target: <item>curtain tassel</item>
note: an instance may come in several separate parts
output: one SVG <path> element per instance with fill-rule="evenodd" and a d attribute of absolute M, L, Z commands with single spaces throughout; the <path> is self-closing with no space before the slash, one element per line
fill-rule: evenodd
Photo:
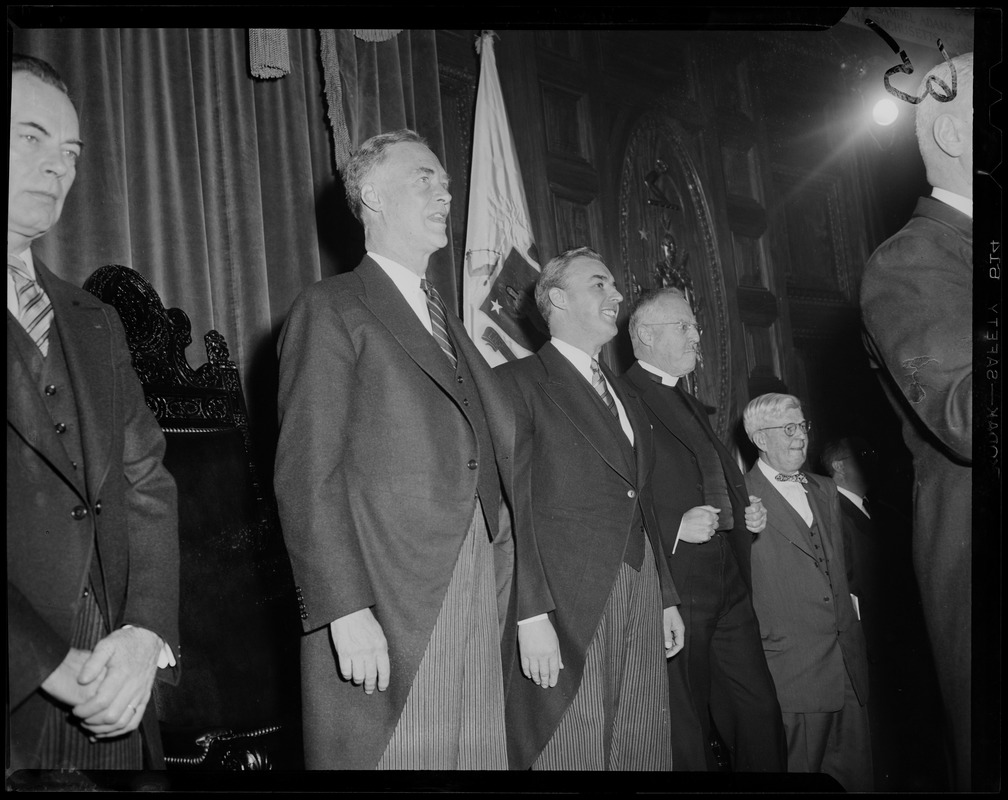
<path fill-rule="evenodd" d="M 249 29 L 250 70 L 253 77 L 263 79 L 273 79 L 282 77 L 290 73 L 290 58 L 288 38 L 286 29 Z"/>

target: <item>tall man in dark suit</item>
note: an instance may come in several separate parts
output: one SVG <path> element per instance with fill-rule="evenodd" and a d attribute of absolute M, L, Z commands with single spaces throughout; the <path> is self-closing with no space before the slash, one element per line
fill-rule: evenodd
<path fill-rule="evenodd" d="M 750 493 L 760 496 L 767 511 L 767 526 L 754 540 L 751 551 L 753 600 L 767 662 L 775 683 L 787 739 L 789 772 L 823 772 L 836 778 L 847 791 L 872 790 L 872 760 L 867 705 L 869 691 L 865 642 L 848 588 L 838 492 L 830 479 L 799 471 L 807 455 L 809 424 L 796 397 L 784 394 L 766 394 L 751 400 L 742 412 L 747 435 L 759 451 L 759 457 L 745 479 Z"/>
<path fill-rule="evenodd" d="M 860 297 L 867 351 L 893 406 L 903 422 L 903 437 L 914 458 L 913 562 L 919 584 L 953 750 L 955 789 L 968 792 L 971 785 L 971 700 L 972 480 L 973 274 L 972 209 L 973 181 L 973 57 L 970 53 L 939 64 L 927 74 L 920 88 L 926 96 L 916 109 L 917 139 L 933 194 L 919 199 L 912 220 L 874 252 L 865 268 Z M 924 89 L 935 76 L 951 86 L 951 68 L 955 67 L 957 94 L 951 102 L 940 102 Z"/>
<path fill-rule="evenodd" d="M 8 223 L 7 404 L 8 740 L 10 769 L 118 769 L 163 768 L 158 726 L 150 696 L 157 669 L 173 665 L 178 651 L 178 533 L 175 483 L 162 465 L 165 439 L 144 401 L 119 318 L 113 309 L 52 274 L 32 253 L 31 244 L 55 225 L 74 178 L 82 146 L 76 110 L 58 73 L 42 60 L 16 55 L 12 58 Z"/>
<path fill-rule="evenodd" d="M 536 286 L 536 302 L 553 338 L 535 354 L 497 367 L 516 407 L 521 470 L 515 502 L 519 664 L 510 674 L 507 702 L 508 746 L 513 767 L 521 769 L 660 770 L 672 768 L 668 689 L 664 660 L 681 650 L 684 633 L 676 593 L 662 551 L 651 495 L 653 448 L 650 426 L 636 396 L 617 385 L 614 376 L 597 361 L 600 350 L 617 332 L 616 319 L 622 297 L 598 252 L 579 247 L 557 256 L 544 267 Z M 674 708 L 673 715 L 692 711 Z"/>
<path fill-rule="evenodd" d="M 637 362 L 620 378 L 623 384 L 640 395 L 654 431 L 656 459 L 654 475 L 655 504 L 671 573 L 684 602 L 680 607 L 688 635 L 682 656 L 667 663 L 672 687 L 683 679 L 678 673 L 686 672 L 694 704 L 703 732 L 705 762 L 696 768 L 717 769 L 714 753 L 709 746 L 711 717 L 728 748 L 734 771 L 786 771 L 786 746 L 780 708 L 761 645 L 750 592 L 750 549 L 753 536 L 765 528 L 766 512 L 757 496 L 747 496 L 744 478 L 735 460 L 713 431 L 705 408 L 681 386 L 679 381 L 695 369 L 701 333 L 690 305 L 678 289 L 660 289 L 641 298 L 630 316 L 629 331 Z"/>
<path fill-rule="evenodd" d="M 502 484 L 510 486 L 514 430 L 513 413 L 491 371 L 425 276 L 429 256 L 446 245 L 450 196 L 445 168 L 417 134 L 406 130 L 372 137 L 353 156 L 344 176 L 349 204 L 364 225 L 367 254 L 355 270 L 309 286 L 295 302 L 280 337 L 279 413 L 281 426 L 274 478 L 280 513 L 302 609 L 302 685 L 307 768 L 506 769 L 500 642 L 491 540 L 497 533 Z"/>

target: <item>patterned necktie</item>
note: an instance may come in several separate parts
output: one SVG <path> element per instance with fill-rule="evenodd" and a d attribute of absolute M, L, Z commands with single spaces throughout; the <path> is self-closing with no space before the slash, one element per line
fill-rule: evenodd
<path fill-rule="evenodd" d="M 14 281 L 18 305 L 18 320 L 36 344 L 44 357 L 47 355 L 49 335 L 53 317 L 52 303 L 39 284 L 28 275 L 27 268 L 22 260 L 8 253 L 8 272 Z"/>
<path fill-rule="evenodd" d="M 618 421 L 619 415 L 614 399 L 608 389 L 597 360 L 593 358 L 591 362 L 591 368 L 593 379 L 593 386 L 602 399 L 606 406 Z"/>
<path fill-rule="evenodd" d="M 807 484 L 808 482 L 806 476 L 799 472 L 794 474 L 789 474 L 779 473 L 774 477 L 778 481 L 794 481 L 803 484 Z"/>
<path fill-rule="evenodd" d="M 432 325 L 432 331 L 433 335 L 451 363 L 453 368 L 457 367 L 458 359 L 448 331 L 445 307 L 436 288 L 423 277 L 420 282 L 421 288 L 425 294 Z"/>

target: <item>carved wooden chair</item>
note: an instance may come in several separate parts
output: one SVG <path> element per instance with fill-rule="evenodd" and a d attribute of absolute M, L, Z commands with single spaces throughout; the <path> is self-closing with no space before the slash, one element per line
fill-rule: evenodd
<path fill-rule="evenodd" d="M 133 360 L 148 403 L 167 437 L 165 464 L 178 483 L 181 573 L 180 621 L 181 679 L 178 687 L 157 683 L 155 698 L 169 770 L 218 769 L 298 769 L 302 768 L 298 663 L 300 625 L 289 562 L 283 545 L 271 491 L 261 481 L 253 464 L 245 400 L 238 372 L 222 335 L 213 329 L 205 335 L 207 362 L 194 371 L 184 354 L 191 341 L 191 323 L 180 308 L 166 309 L 153 287 L 136 270 L 111 264 L 97 269 L 83 287 L 116 309 L 123 323 Z"/>

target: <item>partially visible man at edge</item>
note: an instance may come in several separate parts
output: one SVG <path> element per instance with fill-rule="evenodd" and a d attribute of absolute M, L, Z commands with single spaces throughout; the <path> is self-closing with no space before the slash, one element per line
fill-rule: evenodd
<path fill-rule="evenodd" d="M 914 464 L 913 560 L 942 696 L 954 790 L 971 790 L 972 511 L 973 295 L 973 53 L 939 63 L 925 76 L 918 93 L 926 95 L 916 110 L 916 134 L 932 193 L 919 199 L 911 220 L 872 254 L 864 271 L 860 299 L 868 355 L 903 426 L 903 435 Z M 927 88 L 938 78 L 951 90 L 953 68 L 957 95 L 950 102 L 939 102 Z"/>
<path fill-rule="evenodd" d="M 166 442 L 146 404 L 117 313 L 88 293 L 56 277 L 32 252 L 31 244 L 57 224 L 83 149 L 76 110 L 58 73 L 43 60 L 16 54 L 12 58 L 8 217 L 7 442 L 8 691 L 9 768 L 77 770 L 164 768 L 155 706 L 149 703 L 155 674 L 174 682 L 178 639 L 179 567 L 176 486 L 161 462 Z"/>

